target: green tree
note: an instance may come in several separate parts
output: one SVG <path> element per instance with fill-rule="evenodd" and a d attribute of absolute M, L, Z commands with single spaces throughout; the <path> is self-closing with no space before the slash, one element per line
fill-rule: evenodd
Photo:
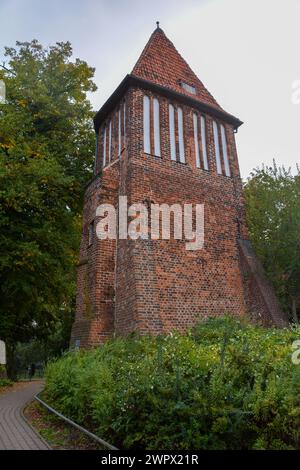
<path fill-rule="evenodd" d="M 268 275 L 273 282 L 283 306 L 293 317 L 297 322 L 297 314 L 296 310 L 300 297 L 300 175 L 299 171 L 294 175 L 283 167 L 278 167 L 274 161 L 273 167 L 264 167 L 257 169 L 252 173 L 245 186 L 245 193 L 248 225 L 251 240 L 265 268 Z"/>
<path fill-rule="evenodd" d="M 70 323 L 70 316 L 74 306 L 75 280 L 75 266 L 79 243 L 83 188 L 91 175 L 94 150 L 94 136 L 91 105 L 86 94 L 97 89 L 93 81 L 94 69 L 79 59 L 72 60 L 72 49 L 69 41 L 45 48 L 35 40 L 28 43 L 16 43 L 17 48 L 6 48 L 5 53 L 8 59 L 7 67 L 0 71 L 0 78 L 6 83 L 6 103 L 0 106 L 0 337 L 7 342 L 9 358 L 17 341 L 26 341 L 34 337 L 45 337 L 55 330 L 57 321 Z"/>

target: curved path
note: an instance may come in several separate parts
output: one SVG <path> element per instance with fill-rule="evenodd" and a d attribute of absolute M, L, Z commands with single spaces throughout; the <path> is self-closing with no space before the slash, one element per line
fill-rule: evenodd
<path fill-rule="evenodd" d="M 33 430 L 24 420 L 22 411 L 25 404 L 33 398 L 35 394 L 39 393 L 43 387 L 43 382 L 39 381 L 32 381 L 20 385 L 10 391 L 6 392 L 0 396 L 0 450 L 47 450 L 51 449 L 47 445 Z"/>

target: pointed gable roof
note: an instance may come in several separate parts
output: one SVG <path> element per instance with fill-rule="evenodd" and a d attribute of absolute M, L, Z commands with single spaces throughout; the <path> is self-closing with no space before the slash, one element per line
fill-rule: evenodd
<path fill-rule="evenodd" d="M 140 87 L 176 100 L 197 108 L 201 111 L 233 125 L 235 130 L 243 123 L 239 119 L 223 110 L 189 66 L 176 49 L 172 42 L 168 39 L 162 29 L 157 27 L 151 36 L 141 55 L 133 69 L 131 74 L 127 75 L 97 113 L 94 118 L 94 125 L 96 133 L 109 113 L 116 107 L 126 91 L 131 87 Z M 190 92 L 181 86 L 182 82 L 196 89 L 196 94 Z"/>
<path fill-rule="evenodd" d="M 222 109 L 193 71 L 177 50 L 174 45 L 167 37 L 162 29 L 157 27 L 152 34 L 142 53 L 132 71 L 132 75 L 137 77 L 154 83 L 190 97 L 201 102 L 217 108 Z M 195 88 L 196 94 L 191 93 L 187 91 L 181 86 L 181 81 Z"/>

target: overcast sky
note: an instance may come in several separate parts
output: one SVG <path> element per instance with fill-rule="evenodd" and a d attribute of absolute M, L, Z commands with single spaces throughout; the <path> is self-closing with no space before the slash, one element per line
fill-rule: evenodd
<path fill-rule="evenodd" d="M 270 164 L 274 157 L 278 163 L 295 168 L 300 156 L 300 105 L 292 102 L 292 83 L 300 79 L 300 0 L 105 0 L 4 0 L 0 0 L 0 59 L 3 58 L 3 46 L 13 46 L 16 40 L 27 41 L 36 38 L 45 45 L 67 40 L 72 41 L 74 56 L 83 59 L 96 68 L 95 80 L 99 90 L 90 97 L 96 110 L 103 104 L 119 83 L 132 68 L 154 28 L 156 20 L 160 21 L 161 27 L 222 107 L 245 122 L 236 136 L 242 177 L 246 178 L 253 168 L 263 163 Z"/>

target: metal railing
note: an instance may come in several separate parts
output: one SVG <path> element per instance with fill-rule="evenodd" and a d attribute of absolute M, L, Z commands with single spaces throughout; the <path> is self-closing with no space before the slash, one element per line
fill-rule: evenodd
<path fill-rule="evenodd" d="M 111 450 L 119 450 L 119 449 L 100 438 L 93 433 L 87 430 L 70 419 L 66 417 L 39 398 L 37 394 L 34 398 L 43 406 L 51 412 L 66 422 L 70 425 L 82 432 L 100 444 L 104 447 Z"/>

